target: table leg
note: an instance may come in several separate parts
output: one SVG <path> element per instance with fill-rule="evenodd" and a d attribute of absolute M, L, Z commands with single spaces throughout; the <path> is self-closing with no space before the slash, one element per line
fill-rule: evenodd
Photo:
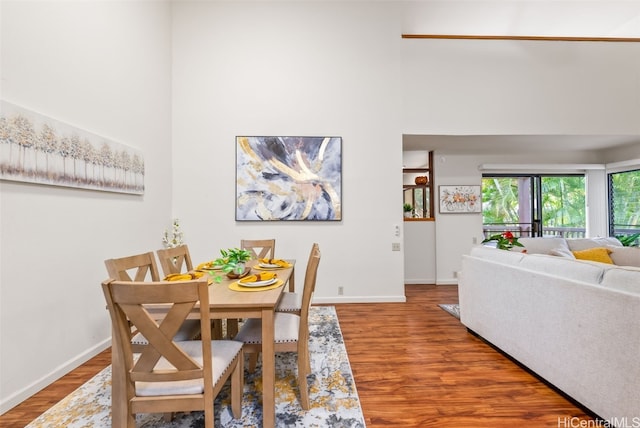
<path fill-rule="evenodd" d="M 275 426 L 275 363 L 274 340 L 274 313 L 273 309 L 262 309 L 262 357 L 263 405 L 263 428 L 271 428 Z"/>
<path fill-rule="evenodd" d="M 289 292 L 295 292 L 295 267 L 296 266 L 292 267 L 291 275 L 290 275 L 288 283 Z"/>

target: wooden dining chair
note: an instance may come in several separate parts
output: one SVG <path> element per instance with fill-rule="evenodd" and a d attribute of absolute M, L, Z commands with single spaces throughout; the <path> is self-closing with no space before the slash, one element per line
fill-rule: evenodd
<path fill-rule="evenodd" d="M 275 239 L 265 239 L 261 240 L 241 240 L 241 248 L 251 251 L 253 258 L 258 259 L 270 258 L 271 259 L 275 258 Z M 294 291 L 291 283 L 289 286 L 289 291 L 283 292 L 282 297 L 276 309 L 279 312 L 286 312 L 300 314 L 302 303 L 302 295 Z"/>
<path fill-rule="evenodd" d="M 163 273 L 165 277 L 171 274 L 185 273 L 193 270 L 193 264 L 187 244 L 183 244 L 173 248 L 164 248 L 156 251 Z M 222 320 L 212 320 L 212 336 L 214 339 L 218 339 L 222 338 Z"/>
<path fill-rule="evenodd" d="M 117 258 L 108 259 L 104 262 L 110 277 L 117 280 L 126 281 L 158 281 L 160 280 L 155 257 L 153 252 L 148 252 L 139 254 Z"/>
<path fill-rule="evenodd" d="M 252 258 L 257 259 L 269 258 L 271 259 L 275 258 L 275 239 L 250 240 L 242 239 L 241 242 L 240 248 L 245 249 L 251 252 Z"/>
<path fill-rule="evenodd" d="M 282 312 L 276 313 L 274 319 L 275 337 L 274 346 L 275 352 L 297 352 L 298 374 L 298 384 L 300 392 L 300 401 L 303 409 L 308 410 L 310 405 L 307 377 L 311 372 L 309 349 L 309 312 L 312 298 L 315 288 L 318 268 L 321 256 L 318 244 L 314 243 L 311 250 L 307 265 L 302 296 L 302 309 L 300 315 Z M 250 355 L 250 371 L 254 370 L 258 354 L 262 349 L 262 320 L 252 318 L 245 322 L 234 339 L 244 343 L 244 352 Z"/>
<path fill-rule="evenodd" d="M 160 262 L 161 268 L 165 276 L 172 274 L 187 272 L 193 270 L 193 265 L 187 244 L 183 244 L 173 248 L 166 248 L 157 250 L 156 253 Z"/>
<path fill-rule="evenodd" d="M 114 398 L 126 400 L 127 416 L 127 427 L 133 428 L 136 424 L 135 415 L 139 413 L 162 413 L 204 410 L 205 427 L 214 428 L 214 399 L 227 381 L 231 378 L 231 408 L 235 418 L 241 417 L 244 361 L 242 343 L 226 340 L 212 342 L 208 326 L 210 322 L 208 285 L 206 278 L 196 280 L 169 282 L 139 282 L 107 280 L 101 284 L 112 321 L 114 333 L 114 341 L 118 340 L 118 357 L 123 363 L 122 380 L 126 387 L 126 397 Z M 198 303 L 202 335 L 201 340 L 179 342 L 169 339 L 175 336 L 187 317 Z M 149 343 L 135 361 L 130 338 L 130 322 L 147 337 Z M 144 305 L 168 304 L 168 313 L 159 323 L 149 313 Z"/>
<path fill-rule="evenodd" d="M 153 252 L 149 252 L 117 258 L 108 259 L 104 262 L 110 278 L 120 281 L 133 281 L 137 282 L 148 281 L 160 281 L 155 256 Z M 200 332 L 200 322 L 197 320 L 186 320 L 176 334 L 175 340 L 190 340 L 196 337 Z M 148 343 L 147 339 L 140 332 L 132 336 L 132 343 L 134 347 L 134 352 L 141 352 Z"/>

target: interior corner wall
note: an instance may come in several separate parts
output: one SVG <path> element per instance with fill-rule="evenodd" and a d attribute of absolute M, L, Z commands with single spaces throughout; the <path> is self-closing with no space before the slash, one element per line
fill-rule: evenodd
<path fill-rule="evenodd" d="M 186 238 L 196 260 L 207 260 L 217 256 L 221 248 L 237 246 L 241 239 L 276 238 L 276 256 L 296 259 L 300 266 L 296 271 L 296 284 L 301 285 L 310 248 L 313 242 L 319 242 L 322 253 L 314 302 L 383 301 L 404 301 L 402 251 L 392 251 L 392 242 L 402 242 L 402 236 L 395 236 L 395 225 L 402 227 L 402 148 L 399 46 L 401 39 L 397 4 L 388 2 L 319 2 L 176 2 L 173 7 L 174 66 L 173 71 L 173 104 L 174 214 L 182 219 Z M 235 136 L 342 136 L 342 221 L 283 221 L 235 222 Z M 362 274 L 371 268 L 372 256 L 381 267 L 368 279 Z M 343 287 L 344 295 L 338 295 L 338 287 Z"/>
<path fill-rule="evenodd" d="M 161 237 L 171 218 L 170 94 L 171 74 L 170 12 L 168 2 L 132 2 L 2 1 L 1 23 L 2 99 L 83 130 L 138 149 L 143 153 L 145 165 L 145 192 L 142 196 L 6 181 L 0 182 L 0 413 L 6 411 L 110 345 L 110 322 L 100 284 L 107 276 L 103 261 L 108 258 L 154 250 L 162 246 Z"/>

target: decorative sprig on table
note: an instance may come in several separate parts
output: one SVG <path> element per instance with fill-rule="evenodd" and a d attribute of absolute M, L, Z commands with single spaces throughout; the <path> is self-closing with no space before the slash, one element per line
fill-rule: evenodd
<path fill-rule="evenodd" d="M 165 229 L 162 241 L 165 248 L 174 248 L 179 246 L 183 244 L 183 233 L 181 230 L 179 221 L 178 217 L 173 220 L 172 228 L 171 232 Z"/>

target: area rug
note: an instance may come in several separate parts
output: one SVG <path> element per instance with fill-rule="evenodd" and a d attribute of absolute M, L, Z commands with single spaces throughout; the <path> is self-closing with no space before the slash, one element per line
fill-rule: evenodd
<path fill-rule="evenodd" d="M 276 426 L 285 428 L 294 427 L 366 427 L 338 320 L 334 307 L 313 306 L 310 313 L 310 349 L 312 373 L 309 377 L 311 408 L 306 412 L 300 407 L 298 399 L 296 353 L 278 353 L 276 359 Z M 28 425 L 27 428 L 46 427 L 65 427 L 69 428 L 90 427 L 111 427 L 111 371 L 108 367 Z M 241 419 L 233 419 L 230 407 L 229 386 L 225 387 L 215 400 L 215 427 L 262 427 L 261 376 L 260 363 L 254 373 L 245 372 L 245 383 Z M 192 428 L 204 426 L 203 412 L 177 413 L 173 422 L 163 422 L 162 415 L 152 414 L 137 415 L 137 427 L 155 427 Z"/>
<path fill-rule="evenodd" d="M 442 308 L 442 309 L 458 319 L 460 319 L 460 309 L 459 304 L 439 304 L 438 306 Z"/>

